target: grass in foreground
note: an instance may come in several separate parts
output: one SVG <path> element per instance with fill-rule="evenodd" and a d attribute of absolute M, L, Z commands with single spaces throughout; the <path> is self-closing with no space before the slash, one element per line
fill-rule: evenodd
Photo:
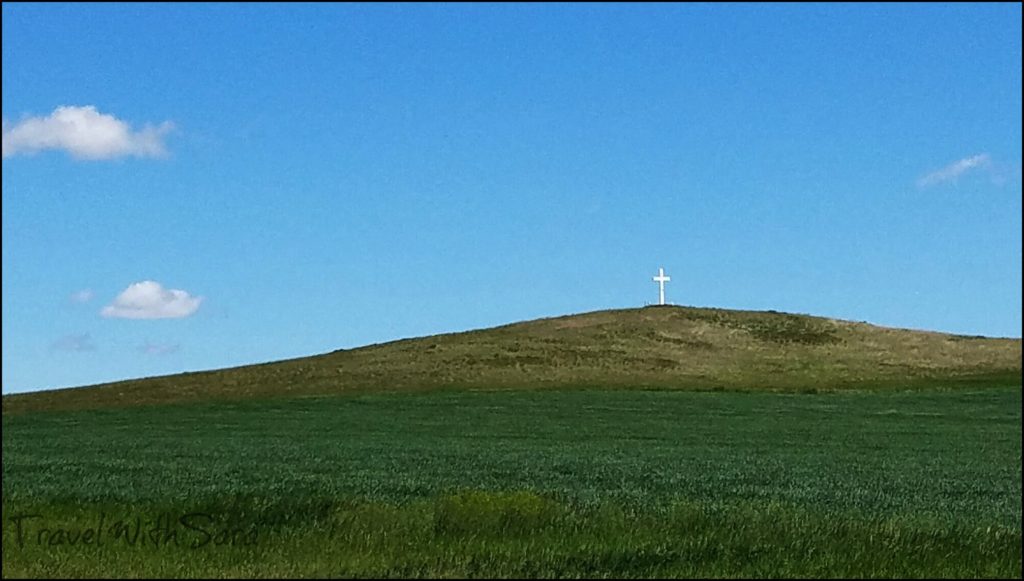
<path fill-rule="evenodd" d="M 106 510 L 27 506 L 28 512 L 5 511 L 5 522 L 18 522 L 21 534 L 10 525 L 4 536 L 3 577 L 494 577 L 928 577 L 1021 577 L 1021 533 L 1019 529 L 952 525 L 911 518 L 877 519 L 810 512 L 774 503 L 742 503 L 722 507 L 677 503 L 656 512 L 635 512 L 609 502 L 587 508 L 560 503 L 532 492 L 467 492 L 401 505 L 365 501 L 268 504 L 255 498 L 220 506 L 110 508 Z M 81 545 L 89 529 L 100 535 Z"/>
<path fill-rule="evenodd" d="M 785 394 L 648 391 L 448 392 L 346 396 L 113 410 L 17 414 L 3 417 L 4 576 L 563 576 L 1021 576 L 1021 391 L 1019 387 L 960 392 Z M 81 531 L 105 519 L 175 520 L 194 510 L 210 514 L 209 532 L 257 526 L 258 545 L 150 546 L 15 544 L 13 515 L 40 514 L 24 526 Z M 180 531 L 182 542 L 203 537 L 194 531 Z"/>

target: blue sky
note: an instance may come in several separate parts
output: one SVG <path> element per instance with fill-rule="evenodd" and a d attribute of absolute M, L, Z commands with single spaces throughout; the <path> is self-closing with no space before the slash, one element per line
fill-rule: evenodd
<path fill-rule="evenodd" d="M 261 362 L 400 338 L 657 301 L 657 267 L 671 276 L 666 298 L 677 304 L 800 312 L 894 326 L 999 336 L 1021 337 L 1021 5 L 956 5 L 64 5 L 4 3 L 2 9 L 2 89 L 4 128 L 2 187 L 2 352 L 4 393 Z"/>

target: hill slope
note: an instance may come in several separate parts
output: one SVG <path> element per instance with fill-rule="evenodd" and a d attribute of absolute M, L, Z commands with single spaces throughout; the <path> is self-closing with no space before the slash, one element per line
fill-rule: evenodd
<path fill-rule="evenodd" d="M 445 387 L 497 389 L 577 386 L 754 389 L 834 389 L 856 387 L 906 387 L 925 384 L 988 381 L 1021 384 L 1021 339 L 996 339 L 897 329 L 803 315 L 684 307 L 651 307 L 639 309 L 610 310 L 524 322 L 489 329 L 403 340 L 279 362 L 3 397 L 3 412 L 84 408 L 277 396 L 321 395 L 354 390 L 424 389 Z"/>

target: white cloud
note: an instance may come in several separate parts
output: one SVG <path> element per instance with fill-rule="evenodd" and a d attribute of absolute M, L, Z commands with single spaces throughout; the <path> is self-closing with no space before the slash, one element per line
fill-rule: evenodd
<path fill-rule="evenodd" d="M 96 350 L 89 333 L 83 334 L 74 334 L 63 336 L 50 345 L 51 351 L 84 352 Z"/>
<path fill-rule="evenodd" d="M 90 289 L 83 289 L 73 293 L 69 296 L 69 300 L 73 303 L 77 303 L 79 304 L 86 303 L 90 301 L 94 298 L 94 292 Z"/>
<path fill-rule="evenodd" d="M 165 344 L 151 343 L 147 341 L 147 342 L 139 347 L 139 351 L 147 355 L 166 355 L 178 352 L 180 348 L 180 344 Z"/>
<path fill-rule="evenodd" d="M 30 117 L 12 125 L 4 118 L 2 132 L 2 157 L 6 158 L 18 154 L 27 154 L 50 149 L 63 149 L 76 158 L 93 160 L 106 159 L 124 156 L 149 157 L 164 156 L 166 152 L 162 138 L 174 127 L 168 120 L 156 126 L 147 124 L 138 131 L 133 131 L 129 124 L 110 115 L 99 113 L 95 106 L 60 106 L 49 117 Z"/>
<path fill-rule="evenodd" d="M 983 153 L 959 160 L 943 168 L 923 176 L 917 180 L 917 185 L 922 188 L 957 180 L 960 176 L 973 169 L 990 169 L 992 165 L 990 154 Z"/>
<path fill-rule="evenodd" d="M 115 318 L 142 319 L 180 318 L 191 316 L 197 311 L 203 299 L 202 297 L 194 297 L 184 290 L 170 289 L 164 289 L 162 285 L 154 281 L 147 280 L 132 284 L 115 298 L 112 304 L 105 307 L 101 310 L 101 316 Z"/>

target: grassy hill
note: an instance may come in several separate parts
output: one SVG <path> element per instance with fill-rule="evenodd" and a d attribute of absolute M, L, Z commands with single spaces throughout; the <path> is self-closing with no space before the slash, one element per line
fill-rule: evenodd
<path fill-rule="evenodd" d="M 1021 384 L 1021 340 L 988 338 L 889 328 L 860 323 L 802 315 L 672 306 L 603 311 L 524 322 L 494 328 L 404 340 L 271 363 L 3 397 L 4 413 L 51 409 L 78 409 L 211 400 L 234 400 L 258 397 L 321 395 L 348 391 L 411 390 L 446 388 L 485 389 L 571 387 L 778 390 L 824 390 L 980 383 Z"/>
<path fill-rule="evenodd" d="M 274 363 L 3 397 L 3 577 L 272 577 L 471 578 L 686 577 L 1021 578 L 1021 341 L 910 331 L 800 315 L 675 307 L 652 307 L 557 317 L 482 330 L 411 339 Z"/>

